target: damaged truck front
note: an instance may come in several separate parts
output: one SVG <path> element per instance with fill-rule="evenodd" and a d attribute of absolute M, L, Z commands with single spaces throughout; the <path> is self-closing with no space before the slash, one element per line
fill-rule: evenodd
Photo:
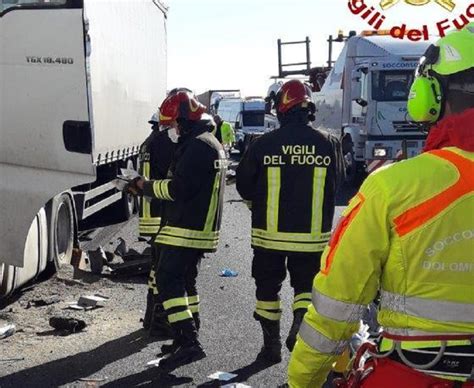
<path fill-rule="evenodd" d="M 0 297 L 7 295 L 48 268 L 52 269 L 69 262 L 78 243 L 77 235 L 80 227 L 86 223 L 88 227 L 124 221 L 134 212 L 135 201 L 115 188 L 115 181 L 122 167 L 135 168 L 139 146 L 148 134 L 147 121 L 166 94 L 166 6 L 159 0 L 51 0 L 47 2 L 26 0 L 0 0 L 0 96 Z"/>

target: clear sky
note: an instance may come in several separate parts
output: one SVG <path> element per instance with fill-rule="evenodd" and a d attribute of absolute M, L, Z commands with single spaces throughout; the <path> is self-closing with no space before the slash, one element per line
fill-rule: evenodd
<path fill-rule="evenodd" d="M 277 39 L 281 37 L 282 41 L 302 40 L 308 35 L 311 40 L 311 52 L 312 66 L 323 66 L 328 57 L 326 40 L 329 34 L 337 35 L 338 29 L 359 31 L 369 29 L 366 21 L 350 13 L 347 0 L 166 0 L 169 6 L 168 27 L 168 85 L 171 89 L 176 86 L 186 86 L 198 93 L 210 89 L 241 89 L 244 95 L 264 95 L 272 81 L 268 78 L 277 74 Z M 473 2 L 469 0 L 454 0 L 457 6 L 453 12 L 447 11 L 433 1 L 422 7 L 415 7 L 400 0 L 398 4 L 385 11 L 386 26 L 400 25 L 404 22 L 413 27 L 420 27 L 425 23 L 430 23 L 430 27 L 434 29 L 436 22 L 445 18 L 456 18 Z M 283 52 L 284 62 L 300 62 L 305 58 L 304 45 L 297 50 L 287 50 Z M 372 5 L 379 9 L 379 0 L 364 0 L 368 5 Z M 336 44 L 335 49 L 337 55 L 342 44 Z"/>

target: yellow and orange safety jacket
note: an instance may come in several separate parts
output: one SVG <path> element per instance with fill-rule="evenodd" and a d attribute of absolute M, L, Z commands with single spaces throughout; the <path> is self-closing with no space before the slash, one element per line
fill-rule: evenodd
<path fill-rule="evenodd" d="M 289 387 L 320 387 L 324 382 L 332 365 L 347 346 L 352 334 L 358 330 L 360 321 L 367 306 L 380 291 L 381 301 L 378 319 L 387 334 L 404 338 L 425 336 L 474 334 L 474 152 L 466 152 L 453 146 L 424 153 L 417 157 L 380 170 L 367 178 L 360 191 L 350 202 L 323 255 L 320 273 L 315 277 L 311 305 L 301 327 L 289 367 Z"/>

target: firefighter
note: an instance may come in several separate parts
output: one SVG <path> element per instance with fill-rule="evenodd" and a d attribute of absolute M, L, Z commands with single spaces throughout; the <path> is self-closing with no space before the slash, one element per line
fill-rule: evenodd
<path fill-rule="evenodd" d="M 163 210 L 161 227 L 154 241 L 160 246 L 160 258 L 156 273 L 156 281 L 159 292 L 158 299 L 163 305 L 169 322 L 174 332 L 174 340 L 173 345 L 161 349 L 166 353 L 170 353 L 158 364 L 163 370 L 169 372 L 180 366 L 200 359 L 206 356 L 198 340 L 197 327 L 199 323 L 199 298 L 196 288 L 196 280 L 199 262 L 204 252 L 214 252 L 218 244 L 222 210 L 226 163 L 223 148 L 209 131 L 210 120 L 200 120 L 207 107 L 199 103 L 191 92 L 180 91 L 165 98 L 160 109 L 160 124 L 176 127 L 180 136 L 175 154 L 167 179 L 153 180 L 136 179 L 129 189 L 142 195 L 163 200 Z"/>
<path fill-rule="evenodd" d="M 342 171 L 342 154 L 337 140 L 312 128 L 309 123 L 314 120 L 315 107 L 311 99 L 311 92 L 308 86 L 298 80 L 290 80 L 282 86 L 276 96 L 276 107 L 280 128 L 266 134 L 254 141 L 244 155 L 237 169 L 236 179 L 237 189 L 244 200 L 251 202 L 252 220 L 252 246 L 254 250 L 252 272 L 256 285 L 256 305 L 254 317 L 262 327 L 264 342 L 261 352 L 257 356 L 258 360 L 276 363 L 281 361 L 280 319 L 282 312 L 279 294 L 288 269 L 294 293 L 293 311 L 294 318 L 286 343 L 289 350 L 293 348 L 299 326 L 311 300 L 312 280 L 319 268 L 321 254 L 329 239 L 335 207 L 335 193 Z"/>
<path fill-rule="evenodd" d="M 171 332 L 165 316 L 163 320 L 162 307 L 156 303 L 158 292 L 156 285 L 155 274 L 155 270 L 159 256 L 159 249 L 154 242 L 155 237 L 158 232 L 161 220 L 161 201 L 157 199 L 144 198 L 140 201 L 139 222 L 139 232 L 140 236 L 149 239 L 153 255 L 152 268 L 149 275 L 146 312 L 143 321 L 143 325 L 146 330 L 150 330 L 152 336 L 160 337 L 165 339 L 170 337 Z M 176 130 L 171 128 L 160 127 L 159 120 L 159 113 L 154 113 L 150 121 L 152 132 L 140 147 L 139 158 L 140 162 L 139 171 L 142 176 L 147 179 L 163 179 L 167 177 L 167 173 L 173 157 L 177 139 Z"/>
<path fill-rule="evenodd" d="M 362 378 L 354 387 L 473 387 L 474 335 L 474 53 L 474 22 L 462 30 L 450 33 L 429 48 L 422 60 L 410 92 L 408 110 L 414 120 L 428 124 L 430 128 L 424 151 L 421 155 L 380 170 L 368 177 L 345 211 L 323 255 L 321 270 L 314 280 L 312 304 L 303 320 L 289 366 L 289 387 L 321 387 L 337 355 L 344 351 L 352 334 L 357 330 L 366 307 L 380 293 L 378 320 L 383 327 L 382 339 L 376 350 L 380 355 L 367 361 L 363 367 L 350 375 L 350 384 Z M 464 383 L 450 379 L 472 380 Z M 382 352 L 386 358 L 379 358 Z"/>
<path fill-rule="evenodd" d="M 235 134 L 234 129 L 230 123 L 222 120 L 222 118 L 218 115 L 214 115 L 214 121 L 216 125 L 215 130 L 214 128 L 213 133 L 217 139 L 223 146 L 227 153 L 232 147 L 235 142 Z"/>

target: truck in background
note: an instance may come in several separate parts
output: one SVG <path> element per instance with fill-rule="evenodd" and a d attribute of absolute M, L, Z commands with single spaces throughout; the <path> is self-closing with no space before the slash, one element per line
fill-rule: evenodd
<path fill-rule="evenodd" d="M 139 146 L 149 133 L 147 121 L 166 94 L 166 20 L 167 8 L 160 0 L 112 0 L 108 1 L 86 0 L 54 0 L 37 2 L 19 0 L 3 2 L 0 11 L 0 36 L 2 51 L 0 63 L 0 139 L 0 297 L 7 295 L 48 269 L 53 271 L 62 264 L 69 263 L 78 245 L 78 232 L 86 222 L 89 228 L 103 222 L 112 223 L 126 220 L 134 210 L 136 201 L 118 190 L 115 185 L 120 168 L 135 168 Z M 26 30 L 35 32 L 26 35 Z"/>
<path fill-rule="evenodd" d="M 266 103 L 264 99 L 259 97 L 249 97 L 244 99 L 240 98 L 226 98 L 220 101 L 218 111 L 219 116 L 224 120 L 229 122 L 234 126 L 236 138 L 237 147 L 242 154 L 252 140 L 274 129 L 278 126 L 278 122 L 275 116 L 266 113 Z"/>
<path fill-rule="evenodd" d="M 196 96 L 199 102 L 206 106 L 209 114 L 213 115 L 217 113 L 220 102 L 224 99 L 229 98 L 240 98 L 241 94 L 240 90 L 236 89 L 227 89 L 229 90 L 221 89 L 217 89 L 215 90 L 209 90 L 203 93 Z"/>
<path fill-rule="evenodd" d="M 415 156 L 421 152 L 426 136 L 421 132 L 416 124 L 411 122 L 406 107 L 409 90 L 414 78 L 414 71 L 430 42 L 413 42 L 396 39 L 382 33 L 368 31 L 356 36 L 349 36 L 341 53 L 328 75 L 320 91 L 312 94 L 316 105 L 316 120 L 313 124 L 316 128 L 330 132 L 340 137 L 346 162 L 348 181 L 357 185 L 365 175 L 384 165 L 391 163 L 397 160 Z"/>

